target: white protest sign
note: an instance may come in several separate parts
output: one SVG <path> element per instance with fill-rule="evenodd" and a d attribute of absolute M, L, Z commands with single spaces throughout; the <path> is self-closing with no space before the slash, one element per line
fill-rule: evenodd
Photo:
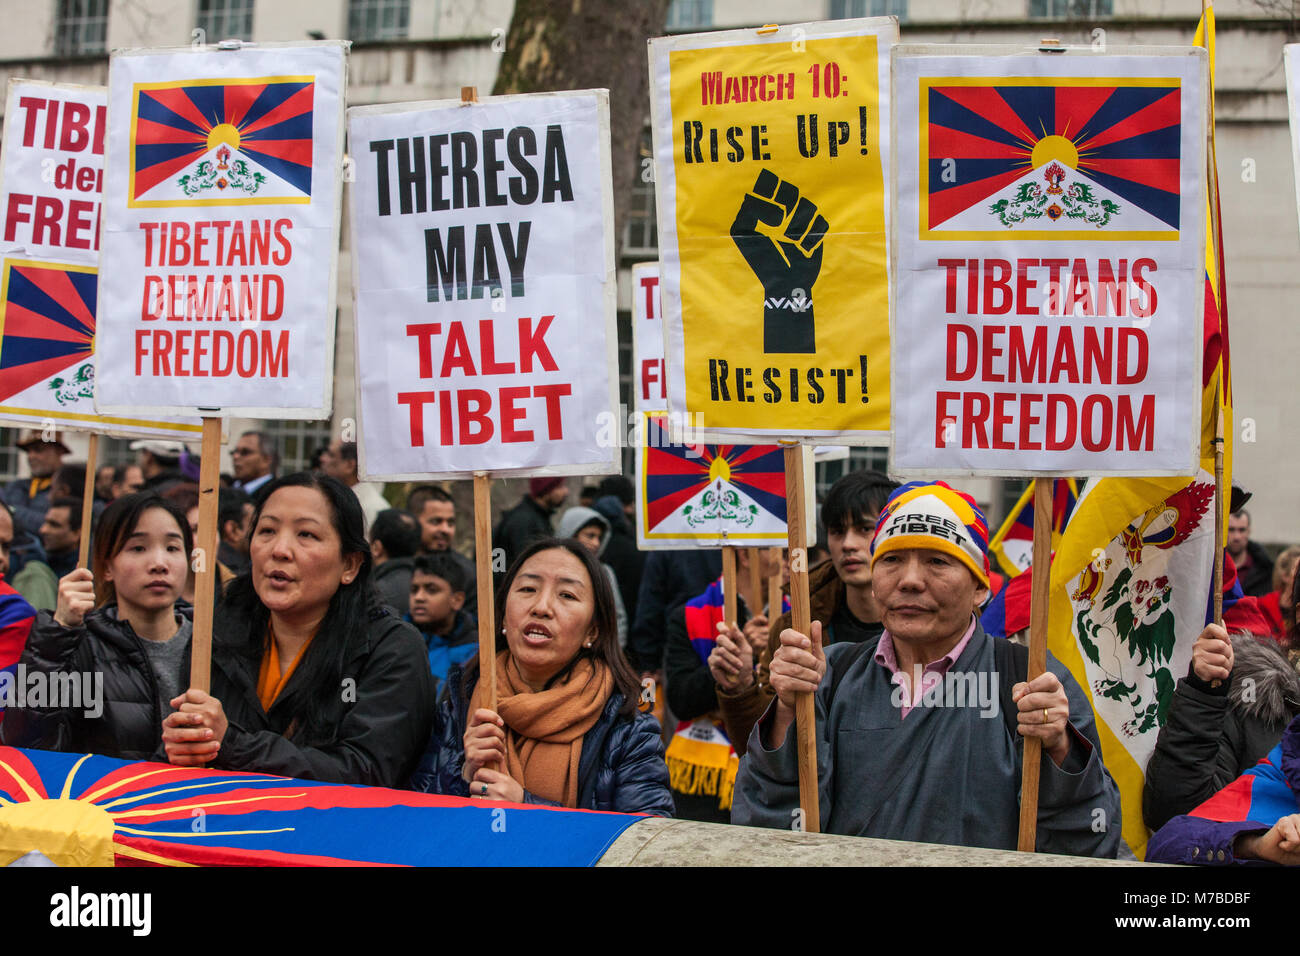
<path fill-rule="evenodd" d="M 467 477 L 479 470 L 502 476 L 617 473 L 617 442 L 598 438 L 611 432 L 617 408 L 616 303 L 607 92 L 599 91 L 497 97 L 470 105 L 449 101 L 352 108 L 347 119 L 357 174 L 350 190 L 361 468 L 367 478 Z"/>
<path fill-rule="evenodd" d="M 635 263 L 632 268 L 632 285 L 633 391 L 633 407 L 636 412 L 667 410 L 667 402 L 662 312 L 659 288 L 659 266 L 657 262 Z"/>
<path fill-rule="evenodd" d="M 1205 53 L 1190 47 L 1143 55 L 1093 53 L 960 55 L 960 47 L 901 46 L 894 49 L 896 188 L 893 352 L 893 469 L 903 474 L 1194 475 L 1198 462 L 1204 290 Z"/>
<path fill-rule="evenodd" d="M 1297 208 L 1300 214 L 1300 118 L 1296 115 L 1300 108 L 1300 61 L 1296 61 L 1300 54 L 1300 44 L 1285 44 L 1283 50 L 1283 55 L 1287 86 L 1288 114 L 1292 142 L 1293 164 L 1293 171 L 1296 184 Z"/>
<path fill-rule="evenodd" d="M 50 258 L 93 265 L 98 262 L 100 199 L 102 180 L 107 95 L 104 88 L 54 84 L 10 78 L 7 89 L 0 196 L 0 206 L 4 211 L 3 245 L 8 249 L 20 248 L 26 256 L 37 259 Z"/>
<path fill-rule="evenodd" d="M 228 50 L 126 51 L 111 57 L 109 83 L 110 128 L 107 141 L 100 286 L 101 368 L 95 406 L 104 414 L 220 409 L 254 417 L 318 419 L 330 416 L 341 173 L 345 43 L 325 42 Z"/>
<path fill-rule="evenodd" d="M 201 425 L 126 417 L 98 417 L 94 407 L 97 262 L 99 258 L 99 224 L 107 96 L 105 88 L 55 84 L 11 78 L 8 84 L 2 154 L 0 158 L 0 209 L 4 209 L 3 255 L 0 259 L 0 421 L 16 425 L 88 429 L 122 436 L 166 436 L 187 440 L 197 439 Z"/>

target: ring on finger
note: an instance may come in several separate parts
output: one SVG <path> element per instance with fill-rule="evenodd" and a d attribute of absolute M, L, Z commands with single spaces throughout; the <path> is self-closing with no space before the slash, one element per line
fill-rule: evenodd
<path fill-rule="evenodd" d="M 1045 724 L 1050 722 L 1049 714 L 1047 708 L 1043 708 L 1043 723 Z"/>

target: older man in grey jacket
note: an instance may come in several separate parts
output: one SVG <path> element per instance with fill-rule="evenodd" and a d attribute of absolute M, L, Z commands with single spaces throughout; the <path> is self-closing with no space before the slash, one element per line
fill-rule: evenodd
<path fill-rule="evenodd" d="M 1100 746 L 1088 700 L 1066 669 L 1049 654 L 1048 671 L 1028 682 L 1025 650 L 986 635 L 976 613 L 988 590 L 987 524 L 972 499 L 942 484 L 913 483 L 897 489 L 882 512 L 871 545 L 873 595 L 882 609 L 885 632 L 876 640 L 821 649 L 821 623 L 813 622 L 811 636 L 785 629 L 770 670 L 775 699 L 753 731 L 737 777 L 732 822 L 789 829 L 798 816 L 798 767 L 793 727 L 795 695 L 815 691 L 821 829 L 826 833 L 1014 850 L 1017 840 L 1023 737 L 1036 736 L 1043 742 L 1036 848 L 1044 852 L 1115 857 L 1121 840 L 1119 791 L 1101 759 Z"/>

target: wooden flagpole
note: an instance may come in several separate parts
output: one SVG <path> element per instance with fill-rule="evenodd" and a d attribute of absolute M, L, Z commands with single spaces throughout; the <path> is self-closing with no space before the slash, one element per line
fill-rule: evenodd
<path fill-rule="evenodd" d="M 1034 526 L 1032 560 L 1031 620 L 1029 642 L 1028 680 L 1032 681 L 1046 671 L 1051 563 L 1051 540 L 1054 479 L 1035 479 L 1034 484 Z M 1036 845 L 1036 832 L 1042 749 L 1041 738 L 1024 737 L 1018 848 L 1021 852 L 1034 852 Z"/>
<path fill-rule="evenodd" d="M 98 444 L 98 433 L 90 432 L 86 462 L 86 478 L 83 492 L 81 525 L 79 535 L 79 553 L 77 569 L 89 568 L 89 557 L 95 486 L 95 475 L 97 470 Z"/>
<path fill-rule="evenodd" d="M 790 592 L 793 629 L 810 637 L 811 627 L 804 500 L 805 496 L 803 458 L 803 446 L 798 444 L 784 444 L 788 538 L 791 560 Z M 798 695 L 796 706 L 796 721 L 800 800 L 803 828 L 807 832 L 820 832 L 818 773 L 816 745 L 815 708 L 812 692 Z"/>
<path fill-rule="evenodd" d="M 219 462 L 222 427 L 222 418 L 204 415 L 203 422 L 199 490 L 199 521 L 195 552 L 199 558 L 195 581 L 190 687 L 206 692 L 210 691 L 210 669 L 215 583 L 217 576 L 217 521 L 219 506 Z"/>
<path fill-rule="evenodd" d="M 493 712 L 497 709 L 495 607 L 492 574 L 491 479 L 488 472 L 474 472 L 473 482 L 477 589 L 479 597 L 478 633 L 480 680 L 487 681 L 488 690 L 487 705 Z M 486 599 L 486 614 L 483 603 Z"/>

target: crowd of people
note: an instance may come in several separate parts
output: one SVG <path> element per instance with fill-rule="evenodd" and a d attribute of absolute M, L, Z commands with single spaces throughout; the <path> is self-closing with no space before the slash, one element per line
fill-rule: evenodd
<path fill-rule="evenodd" d="M 6 486 L 0 511 L 0 636 L 25 625 L 20 672 L 103 675 L 103 707 L 95 714 L 49 696 L 4 708 L 0 736 L 4 744 L 508 801 L 790 829 L 801 826 L 794 701 L 814 695 L 821 830 L 833 833 L 1011 850 L 1016 846 L 1024 739 L 1041 741 L 1038 850 L 1109 858 L 1121 853 L 1121 807 L 1086 693 L 1054 656 L 1040 676 L 1028 680 L 1027 588 L 990 574 L 987 519 L 971 497 L 941 482 L 896 483 L 878 472 L 852 471 L 831 486 L 819 508 L 824 560 L 809 567 L 810 632 L 791 627 L 788 556 L 775 549 L 737 549 L 736 620 L 727 620 L 720 551 L 639 552 L 634 531 L 634 488 L 624 476 L 609 476 L 565 509 L 570 489 L 561 478 L 537 478 L 494 528 L 494 594 L 479 594 L 475 562 L 455 548 L 456 500 L 438 484 L 384 489 L 358 480 L 356 445 L 337 441 L 321 451 L 310 470 L 280 475 L 274 442 L 253 430 L 237 437 L 218 498 L 218 586 L 209 690 L 189 686 L 194 593 L 191 558 L 198 519 L 198 463 L 180 443 L 151 438 L 131 444 L 138 460 L 86 473 L 57 435 L 20 434 L 31 475 Z M 1297 547 L 1271 558 L 1251 537 L 1244 496 L 1234 502 L 1225 557 L 1225 615 L 1197 637 L 1188 674 L 1178 681 L 1147 772 L 1142 814 L 1154 835 L 1147 859 L 1193 862 L 1300 861 L 1300 807 L 1275 800 L 1272 819 L 1197 812 L 1267 765 L 1297 793 L 1300 699 Z M 497 651 L 492 674 L 478 666 L 479 615 L 489 615 Z M 92 560 L 77 566 L 83 522 L 91 532 Z M 86 481 L 93 482 L 93 513 L 82 514 Z"/>

